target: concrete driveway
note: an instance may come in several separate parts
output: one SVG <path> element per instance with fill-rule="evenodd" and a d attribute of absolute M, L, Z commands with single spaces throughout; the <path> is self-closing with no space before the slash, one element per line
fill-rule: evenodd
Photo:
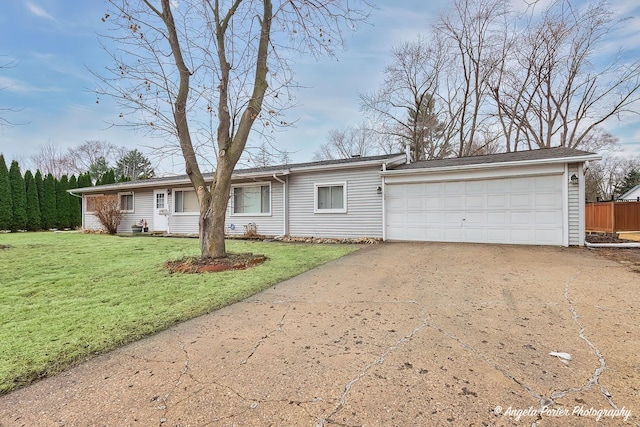
<path fill-rule="evenodd" d="M 450 244 L 395 244 L 374 245 L 280 284 L 245 301 L 185 323 L 0 398 L 0 426 L 272 426 L 557 425 L 637 425 L 640 418 L 640 275 L 584 249 Z M 553 351 L 570 354 L 571 360 L 549 355 Z"/>

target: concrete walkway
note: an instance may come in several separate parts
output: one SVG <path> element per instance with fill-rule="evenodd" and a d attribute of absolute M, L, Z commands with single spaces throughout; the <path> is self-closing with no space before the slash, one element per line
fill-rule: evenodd
<path fill-rule="evenodd" d="M 374 245 L 282 283 L 243 302 L 193 320 L 85 363 L 71 370 L 0 398 L 0 426 L 308 426 L 537 425 L 595 425 L 600 410 L 599 425 L 637 425 L 640 418 L 640 275 L 584 249 L 448 244 L 396 244 Z M 571 354 L 571 361 L 548 354 L 553 351 Z"/>

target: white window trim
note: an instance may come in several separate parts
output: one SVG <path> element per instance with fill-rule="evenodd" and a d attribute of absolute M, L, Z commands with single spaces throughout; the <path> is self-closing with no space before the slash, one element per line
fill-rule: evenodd
<path fill-rule="evenodd" d="M 92 194 L 88 195 L 85 195 L 84 202 L 84 213 L 88 214 L 92 214 L 96 212 L 93 210 L 89 211 L 88 209 L 87 211 L 87 204 L 88 206 L 87 199 L 90 198 L 95 198 L 100 197 L 105 195 L 103 194 Z"/>
<path fill-rule="evenodd" d="M 314 213 L 320 214 L 329 213 L 347 213 L 347 184 L 346 180 L 341 182 L 315 183 L 314 184 Z M 318 209 L 318 187 L 331 187 L 334 186 L 343 186 L 343 209 Z"/>
<path fill-rule="evenodd" d="M 132 196 L 132 200 L 133 208 L 132 210 L 126 210 L 120 209 L 121 212 L 126 213 L 134 213 L 135 211 L 135 196 L 134 192 L 119 192 L 118 195 L 118 199 L 119 205 L 121 201 L 121 197 L 124 195 L 128 195 Z"/>
<path fill-rule="evenodd" d="M 176 212 L 175 210 L 177 205 L 176 202 L 176 198 L 175 196 L 176 192 L 193 192 L 195 195 L 195 190 L 192 188 L 181 188 L 175 189 L 175 187 L 172 191 L 171 195 L 172 201 L 171 212 L 172 210 L 172 215 L 181 216 L 198 216 L 200 215 L 199 211 L 197 212 Z M 154 202 L 155 204 L 155 199 Z"/>
<path fill-rule="evenodd" d="M 231 217 L 268 217 L 272 216 L 272 200 L 273 202 L 272 186 L 270 181 L 265 181 L 263 182 L 254 182 L 246 183 L 232 184 L 231 188 L 229 212 Z M 241 187 L 261 187 L 267 185 L 269 186 L 269 213 L 234 213 L 234 188 Z"/>

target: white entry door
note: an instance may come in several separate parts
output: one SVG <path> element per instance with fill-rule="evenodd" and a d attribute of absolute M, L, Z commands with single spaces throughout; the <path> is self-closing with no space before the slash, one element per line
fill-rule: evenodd
<path fill-rule="evenodd" d="M 562 175 L 522 177 L 468 181 L 432 182 L 388 185 L 386 190 L 386 209 L 387 239 L 392 240 L 459 242 L 552 245 L 563 245 L 563 208 Z"/>
<path fill-rule="evenodd" d="M 160 232 L 168 232 L 168 190 L 154 190 L 154 216 L 153 231 Z"/>

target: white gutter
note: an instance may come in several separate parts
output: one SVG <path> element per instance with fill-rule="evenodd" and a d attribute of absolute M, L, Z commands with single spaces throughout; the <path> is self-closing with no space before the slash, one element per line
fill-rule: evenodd
<path fill-rule="evenodd" d="M 285 236 L 288 234 L 287 226 L 288 222 L 287 187 L 287 181 L 281 179 L 276 176 L 276 172 L 271 176 L 278 182 L 282 183 L 283 195 L 283 232 L 281 236 Z M 288 181 L 288 176 L 284 178 Z"/>
<path fill-rule="evenodd" d="M 602 157 L 596 154 L 583 156 L 558 158 L 548 159 L 524 160 L 505 162 L 500 162 L 460 165 L 429 168 L 413 168 L 397 170 L 389 170 L 380 172 L 384 175 L 424 174 L 436 173 L 450 171 L 484 169 L 502 167 L 518 167 L 536 165 L 541 165 L 559 163 L 576 163 L 595 160 L 600 160 Z"/>

